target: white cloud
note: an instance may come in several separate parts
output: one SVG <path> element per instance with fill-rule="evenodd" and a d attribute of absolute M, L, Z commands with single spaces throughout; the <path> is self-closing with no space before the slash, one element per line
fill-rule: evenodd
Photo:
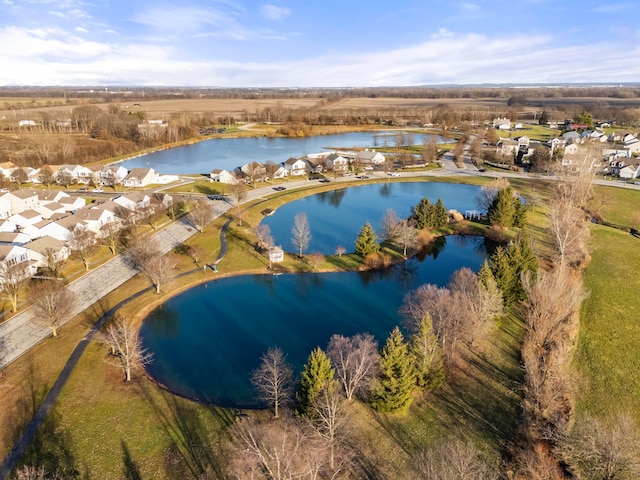
<path fill-rule="evenodd" d="M 220 27 L 237 24 L 235 18 L 226 11 L 221 9 L 195 7 L 165 6 L 155 6 L 150 9 L 135 15 L 130 19 L 136 22 L 164 32 L 194 32 L 206 27 Z"/>
<path fill-rule="evenodd" d="M 440 28 L 436 33 L 431 36 L 431 38 L 435 39 L 444 38 L 448 38 L 453 36 L 453 33 L 446 28 Z"/>
<path fill-rule="evenodd" d="M 265 18 L 271 20 L 280 20 L 290 15 L 291 15 L 291 10 L 286 8 L 280 7 L 273 5 L 262 5 L 259 11 L 260 15 Z"/>
<path fill-rule="evenodd" d="M 0 44 L 16 46 L 0 51 L 0 85 L 54 84 L 73 85 L 127 84 L 152 85 L 235 86 L 239 87 L 258 86 L 376 86 L 456 83 L 460 84 L 495 83 L 590 82 L 631 82 L 640 77 L 640 64 L 629 63 L 628 58 L 638 57 L 640 49 L 624 50 L 606 42 L 594 42 L 577 47 L 561 46 L 552 36 L 523 34 L 518 36 L 493 37 L 475 34 L 455 35 L 443 29 L 444 34 L 415 45 L 375 53 L 357 52 L 348 55 L 337 51 L 299 61 L 257 62 L 202 60 L 185 60 L 184 53 L 169 45 L 148 43 L 138 39 L 123 43 L 117 37 L 108 43 L 88 41 L 73 33 L 57 29 L 32 29 L 6 27 L 0 29 Z M 585 52 L 599 62 L 585 62 Z"/>
<path fill-rule="evenodd" d="M 587 11 L 593 13 L 620 13 L 627 10 L 631 9 L 634 5 L 627 3 L 612 3 L 610 4 L 606 4 L 595 7 Z"/>
<path fill-rule="evenodd" d="M 480 9 L 479 5 L 472 3 L 468 2 L 464 2 L 462 5 L 462 9 L 467 12 L 474 12 L 479 10 Z"/>
<path fill-rule="evenodd" d="M 81 27 L 77 27 L 76 26 L 75 31 L 82 33 L 87 33 L 90 31 L 85 28 Z"/>

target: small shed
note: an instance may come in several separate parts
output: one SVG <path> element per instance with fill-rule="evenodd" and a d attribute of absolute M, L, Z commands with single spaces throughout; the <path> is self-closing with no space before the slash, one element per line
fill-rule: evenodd
<path fill-rule="evenodd" d="M 278 263 L 284 261 L 284 252 L 282 248 L 278 246 L 279 247 L 273 247 L 269 249 L 269 261 L 273 263 Z"/>

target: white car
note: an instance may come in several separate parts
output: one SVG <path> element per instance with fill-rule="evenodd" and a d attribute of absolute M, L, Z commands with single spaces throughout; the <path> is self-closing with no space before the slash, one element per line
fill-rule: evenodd
<path fill-rule="evenodd" d="M 96 188 L 92 190 L 92 193 L 103 193 L 103 189 L 101 188 Z"/>
<path fill-rule="evenodd" d="M 400 175 L 400 173 L 394 172 L 388 174 L 391 176 L 394 177 L 399 177 Z"/>

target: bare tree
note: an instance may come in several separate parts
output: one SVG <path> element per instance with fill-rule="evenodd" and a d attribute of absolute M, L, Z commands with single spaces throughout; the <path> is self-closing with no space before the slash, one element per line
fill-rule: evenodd
<path fill-rule="evenodd" d="M 345 400 L 340 391 L 340 387 L 337 380 L 332 380 L 325 385 L 311 404 L 309 419 L 316 433 L 325 441 L 329 451 L 329 468 L 335 469 L 335 451 L 344 434 L 344 430 L 347 424 L 348 418 L 344 404 Z"/>
<path fill-rule="evenodd" d="M 187 217 L 189 222 L 201 233 L 203 232 L 206 225 L 212 221 L 213 217 L 213 213 L 209 204 L 204 200 L 198 200 L 192 205 Z"/>
<path fill-rule="evenodd" d="M 318 265 L 319 264 L 324 261 L 325 258 L 323 254 L 319 252 L 312 252 L 309 256 L 309 260 L 314 270 L 316 270 Z"/>
<path fill-rule="evenodd" d="M 271 235 L 270 229 L 269 225 L 264 224 L 260 224 L 256 229 L 256 233 L 258 238 L 258 248 L 262 251 L 268 251 L 268 249 L 274 246 L 274 241 Z"/>
<path fill-rule="evenodd" d="M 354 394 L 367 388 L 370 380 L 375 375 L 379 359 L 378 345 L 373 336 L 369 334 L 358 334 L 351 337 L 346 337 L 336 334 L 331 337 L 326 351 L 336 371 L 336 376 L 342 384 L 343 389 L 348 400 L 352 400 Z"/>
<path fill-rule="evenodd" d="M 23 466 L 18 470 L 16 472 L 16 480 L 58 480 L 61 478 L 57 473 L 53 474 L 49 474 L 44 467 Z"/>
<path fill-rule="evenodd" d="M 245 183 L 241 181 L 236 180 L 228 185 L 228 192 L 232 200 L 235 207 L 239 208 L 240 204 L 243 202 L 246 197 L 247 193 L 247 187 Z"/>
<path fill-rule="evenodd" d="M 325 454 L 305 433 L 300 423 L 294 420 L 279 420 L 279 421 L 259 424 L 249 423 L 240 423 L 234 430 L 235 436 L 239 441 L 232 469 L 238 474 L 239 478 L 264 478 L 272 480 L 286 480 L 300 478 L 318 478 L 319 472 L 325 460 Z"/>
<path fill-rule="evenodd" d="M 579 479 L 599 479 L 608 480 L 640 478 L 640 433 L 632 416 L 628 414 L 619 414 L 603 420 L 587 416 L 577 420 L 570 433 L 559 441 L 558 449 L 562 458 L 570 471 Z"/>
<path fill-rule="evenodd" d="M 122 243 L 122 232 L 123 234 L 122 225 L 118 222 L 111 222 L 107 223 L 101 227 L 101 237 L 103 242 L 109 249 L 113 255 L 115 255 Z"/>
<path fill-rule="evenodd" d="M 555 247 L 555 252 L 559 265 L 563 265 L 578 262 L 587 255 L 585 244 L 589 234 L 589 230 L 587 217 L 584 211 L 569 202 L 563 201 L 555 201 L 550 204 L 551 211 L 549 216 L 551 236 Z"/>
<path fill-rule="evenodd" d="M 11 173 L 11 177 L 16 184 L 18 188 L 18 189 L 22 188 L 22 185 L 26 183 L 28 180 L 28 175 L 27 171 L 23 168 L 17 168 Z"/>
<path fill-rule="evenodd" d="M 64 262 L 59 256 L 57 250 L 50 247 L 46 247 L 42 253 L 45 264 L 49 274 L 57 278 L 59 274 L 59 268 Z"/>
<path fill-rule="evenodd" d="M 77 227 L 70 230 L 68 241 L 69 246 L 72 251 L 82 262 L 87 272 L 89 269 L 91 256 L 93 256 L 97 249 L 95 233 L 83 227 Z"/>
<path fill-rule="evenodd" d="M 421 452 L 415 460 L 416 469 L 421 478 L 432 480 L 496 480 L 500 477 L 498 468 L 486 460 L 479 450 L 469 444 L 453 438 L 445 438 L 432 447 Z"/>
<path fill-rule="evenodd" d="M 30 297 L 32 301 L 33 308 L 38 318 L 45 322 L 51 329 L 53 337 L 57 337 L 57 331 L 61 324 L 68 320 L 75 307 L 76 301 L 76 295 L 70 290 L 60 280 L 48 280 L 35 284 L 30 290 Z"/>
<path fill-rule="evenodd" d="M 340 245 L 336 247 L 335 253 L 341 258 L 342 255 L 346 252 L 346 248 L 343 246 Z"/>
<path fill-rule="evenodd" d="M 279 165 L 270 160 L 269 160 L 265 163 L 264 167 L 266 172 L 266 174 L 269 179 L 269 180 L 273 181 L 275 174 L 278 170 L 280 168 Z"/>
<path fill-rule="evenodd" d="M 136 268 L 147 277 L 155 288 L 156 293 L 160 293 L 161 287 L 169 278 L 171 267 L 171 263 L 169 259 L 161 250 L 155 239 L 141 239 L 131 246 L 128 251 L 129 257 Z"/>
<path fill-rule="evenodd" d="M 494 180 L 490 185 L 482 186 L 476 198 L 476 204 L 480 210 L 487 212 L 491 206 L 496 195 L 499 191 L 504 189 L 511 185 L 506 177 L 499 177 Z"/>
<path fill-rule="evenodd" d="M 503 312 L 502 301 L 502 295 L 492 277 L 486 281 L 492 282 L 489 286 L 485 286 L 479 281 L 478 276 L 470 269 L 465 267 L 458 270 L 453 274 L 449 284 L 449 289 L 453 292 L 467 299 L 466 303 L 472 311 L 478 323 L 478 329 L 475 329 L 474 336 L 480 330 L 490 328 L 490 322 Z"/>
<path fill-rule="evenodd" d="M 131 381 L 133 371 L 139 370 L 152 361 L 152 354 L 146 351 L 142 344 L 140 337 L 136 328 L 122 316 L 115 317 L 107 328 L 107 336 L 110 347 L 115 354 L 109 357 L 108 362 L 120 367 L 123 371 L 127 382 Z"/>
<path fill-rule="evenodd" d="M 46 185 L 49 190 L 52 185 L 56 183 L 56 177 L 52 169 L 48 165 L 44 165 L 40 170 L 38 177 L 39 181 L 44 185 Z"/>
<path fill-rule="evenodd" d="M 418 232 L 415 226 L 415 220 L 411 219 L 400 221 L 396 228 L 396 240 L 403 249 L 403 256 L 406 257 L 408 249 L 414 248 L 418 243 Z"/>
<path fill-rule="evenodd" d="M 8 265 L 4 262 L 0 262 L 0 287 L 2 291 L 9 299 L 11 303 L 13 313 L 17 312 L 18 308 L 18 298 L 20 292 L 29 280 L 30 276 L 27 264 L 24 262 Z"/>
<path fill-rule="evenodd" d="M 292 228 L 292 243 L 298 251 L 298 256 L 302 258 L 304 250 L 309 246 L 311 239 L 311 232 L 306 213 L 300 212 L 294 216 L 294 224 Z"/>
<path fill-rule="evenodd" d="M 280 407 L 284 405 L 291 399 L 292 389 L 293 370 L 287 362 L 286 358 L 281 349 L 277 348 L 270 348 L 262 355 L 260 366 L 252 372 L 252 383 L 258 390 L 262 399 L 267 402 L 273 408 L 274 414 L 274 418 L 278 418 Z"/>
<path fill-rule="evenodd" d="M 382 218 L 381 225 L 381 236 L 384 241 L 392 242 L 397 237 L 398 229 L 400 222 L 399 218 L 393 209 L 388 208 Z"/>

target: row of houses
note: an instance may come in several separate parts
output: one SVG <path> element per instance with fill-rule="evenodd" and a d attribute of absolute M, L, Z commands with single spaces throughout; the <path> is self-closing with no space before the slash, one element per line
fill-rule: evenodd
<path fill-rule="evenodd" d="M 302 158 L 291 158 L 279 164 L 262 164 L 258 162 L 250 162 L 238 167 L 231 171 L 220 169 L 215 169 L 209 174 L 212 181 L 229 184 L 240 182 L 253 183 L 259 181 L 283 178 L 289 176 L 305 176 L 311 173 L 323 173 L 330 170 L 338 174 L 344 174 L 352 165 L 370 167 L 384 163 L 386 159 L 382 153 L 369 149 L 358 151 L 345 151 L 325 152 L 310 154 Z"/>
<path fill-rule="evenodd" d="M 95 242 L 114 230 L 119 231 L 126 223 L 147 213 L 152 208 L 169 206 L 173 199 L 168 195 L 162 195 L 155 204 L 151 196 L 143 192 L 133 192 L 116 196 L 103 202 L 87 205 L 82 197 L 73 197 L 62 191 L 51 192 L 22 189 L 0 195 L 0 207 L 2 214 L 0 221 L 0 283 L 3 273 L 10 267 L 18 265 L 23 266 L 26 275 L 34 275 L 38 268 L 46 266 L 47 256 L 51 255 L 58 261 L 66 260 L 71 252 L 70 242 L 74 236 L 81 232 L 87 232 Z"/>
<path fill-rule="evenodd" d="M 115 164 L 105 166 L 101 165 L 87 166 L 75 164 L 47 165 L 38 168 L 24 167 L 19 167 L 11 162 L 2 162 L 0 166 L 0 172 L 6 180 L 17 182 L 19 173 L 23 176 L 20 180 L 24 183 L 40 184 L 51 182 L 65 185 L 78 184 L 111 186 L 121 184 L 127 187 L 143 187 L 153 184 L 167 184 L 178 180 L 178 175 L 160 175 L 151 168 L 135 168 L 130 171 L 120 165 Z"/>

